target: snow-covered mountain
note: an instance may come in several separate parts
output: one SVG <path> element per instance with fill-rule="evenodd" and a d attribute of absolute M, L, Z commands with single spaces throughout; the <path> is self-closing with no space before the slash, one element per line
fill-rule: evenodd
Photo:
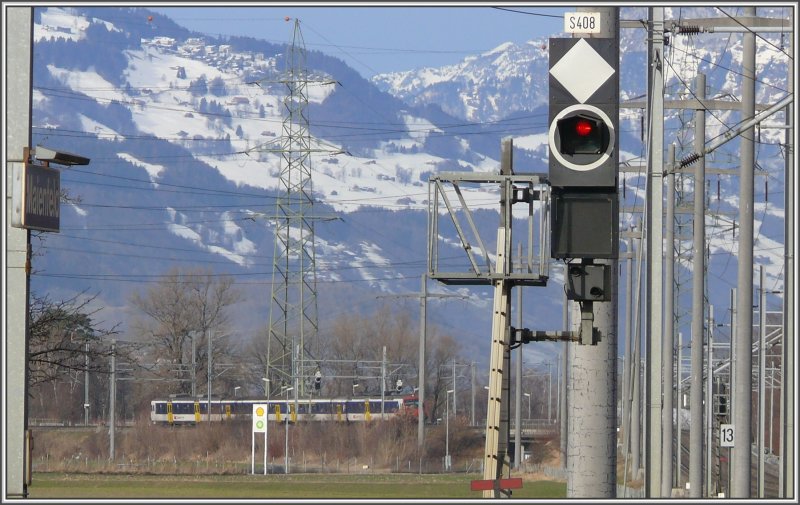
<path fill-rule="evenodd" d="M 32 289 L 54 293 L 100 292 L 110 318 L 129 319 L 128 304 L 132 292 L 143 292 L 172 266 L 201 266 L 232 275 L 249 294 L 237 310 L 237 334 L 252 335 L 267 323 L 274 243 L 272 216 L 279 191 L 286 86 L 280 82 L 285 70 L 286 46 L 243 37 L 217 38 L 190 32 L 145 9 L 109 7 L 75 8 L 36 7 L 35 12 L 33 143 L 87 155 L 93 163 L 62 172 L 62 185 L 71 199 L 62 209 L 60 234 L 47 234 L 35 262 Z M 339 60 L 316 51 L 306 52 L 310 81 L 336 81 L 337 84 L 308 84 L 310 130 L 316 152 L 309 159 L 318 221 L 315 226 L 321 329 L 335 316 L 370 311 L 376 304 L 388 303 L 416 314 L 416 298 L 377 298 L 380 295 L 417 293 L 426 265 L 428 177 L 441 171 L 498 172 L 500 138 L 514 136 L 516 168 L 521 172 L 546 172 L 546 140 L 548 51 L 546 39 L 501 46 L 456 65 L 380 75 L 369 82 Z M 669 98 L 687 98 L 686 86 L 699 70 L 708 73 L 710 96 L 738 96 L 742 38 L 734 33 L 672 38 L 666 91 Z M 769 194 L 756 190 L 757 261 L 768 261 L 770 285 L 782 285 L 783 167 L 778 146 L 783 131 L 762 129 L 757 160 L 769 179 Z M 470 295 L 468 302 L 430 300 L 429 319 L 462 340 L 464 357 L 483 361 L 490 336 L 491 293 L 483 288 L 451 288 L 431 285 L 431 290 Z M 732 234 L 720 226 L 710 232 L 709 293 L 723 307 L 736 270 Z M 526 298 L 525 325 L 547 330 L 561 327 L 561 266 L 552 268 L 550 287 L 531 289 Z M 621 73 L 622 102 L 644 96 L 646 51 L 643 29 L 623 31 Z M 786 92 L 786 57 L 779 49 L 779 36 L 769 36 L 770 44 L 759 43 L 758 103 L 770 103 Z M 709 180 L 709 206 L 723 217 L 707 217 L 709 227 L 736 215 L 738 192 L 735 176 Z M 643 160 L 641 109 L 621 109 L 621 159 L 635 165 Z M 623 229 L 642 218 L 631 210 L 644 201 L 644 174 L 624 173 Z M 670 110 L 666 119 L 668 142 L 683 142 L 678 156 L 691 151 L 691 113 Z M 481 189 L 476 220 L 486 237 L 495 237 L 497 199 L 492 189 Z M 710 139 L 738 120 L 735 112 L 715 112 L 708 122 Z M 734 169 L 738 142 L 711 157 L 720 166 Z M 529 350 L 532 362 L 548 359 L 555 347 L 545 343 Z M 643 17 L 642 9 L 623 9 L 627 18 Z M 457 243 L 442 256 L 464 254 Z M 287 34 L 264 34 L 265 39 L 289 38 Z M 683 182 L 691 195 L 691 177 Z"/>
<path fill-rule="evenodd" d="M 536 39 L 523 44 L 505 43 L 487 52 L 466 58 L 460 63 L 437 68 L 426 68 L 376 75 L 372 80 L 378 88 L 414 105 L 435 103 L 440 105 L 445 112 L 468 121 L 496 121 L 506 118 L 510 112 L 527 111 L 548 105 L 547 80 L 536 76 L 546 76 L 549 69 L 548 39 Z"/>

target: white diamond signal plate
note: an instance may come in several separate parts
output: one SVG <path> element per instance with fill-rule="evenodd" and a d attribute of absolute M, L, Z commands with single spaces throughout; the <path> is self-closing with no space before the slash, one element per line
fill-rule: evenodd
<path fill-rule="evenodd" d="M 549 70 L 554 78 L 571 94 L 581 103 L 585 103 L 615 72 L 614 68 L 582 38 Z"/>

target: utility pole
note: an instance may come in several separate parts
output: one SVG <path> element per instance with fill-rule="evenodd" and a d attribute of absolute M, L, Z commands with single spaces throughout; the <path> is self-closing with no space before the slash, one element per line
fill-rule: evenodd
<path fill-rule="evenodd" d="M 695 165 L 694 199 L 693 252 L 693 265 L 691 359 L 692 376 L 690 413 L 692 421 L 690 428 L 690 473 L 689 477 L 691 498 L 698 498 L 702 496 L 703 478 L 702 470 L 703 424 L 703 382 L 704 302 L 705 292 L 704 288 L 705 272 L 705 203 L 704 199 L 705 177 L 705 157 L 698 159 Z M 705 110 L 701 109 L 695 112 L 695 129 L 694 136 L 695 150 L 703 150 L 705 143 Z M 696 77 L 695 96 L 702 101 L 705 97 L 705 75 L 700 73 Z"/>
<path fill-rule="evenodd" d="M 641 467 L 641 457 L 642 427 L 643 427 L 641 402 L 642 398 L 642 356 L 641 345 L 642 341 L 641 326 L 642 274 L 642 265 L 644 252 L 641 239 L 634 239 L 634 249 L 636 253 L 636 269 L 635 301 L 633 309 L 633 326 L 632 330 L 633 340 L 633 353 L 631 361 L 631 406 L 630 410 L 631 414 L 630 428 L 631 434 L 630 442 L 631 460 L 631 470 L 634 479 L 638 479 Z"/>
<path fill-rule="evenodd" d="M 6 326 L 5 383 L 7 393 L 4 448 L 5 452 L 5 473 L 3 481 L 6 487 L 6 498 L 15 499 L 28 497 L 29 476 L 25 470 L 31 466 L 29 441 L 27 384 L 29 291 L 29 267 L 30 230 L 11 226 L 13 173 L 22 171 L 31 142 L 32 67 L 33 43 L 33 7 L 8 6 L 4 8 L 3 18 L 5 25 L 4 59 L 6 63 L 4 112 L 7 120 L 5 128 L 6 142 L 5 146 L 6 210 L 4 218 L 6 229 L 5 249 L 6 253 L 4 295 L 6 309 L 4 313 Z"/>
<path fill-rule="evenodd" d="M 572 330 L 583 339 L 591 332 L 593 342 L 589 345 L 570 342 L 569 372 L 567 384 L 567 496 L 571 498 L 591 497 L 596 498 L 610 498 L 616 496 L 616 438 L 617 330 L 618 268 L 617 263 L 618 245 L 614 244 L 613 259 L 595 259 L 593 264 L 610 271 L 609 300 L 601 303 L 571 302 Z M 598 12 L 600 16 L 600 34 L 581 34 L 577 38 L 611 39 L 611 45 L 619 46 L 619 11 L 617 7 L 577 7 L 577 12 Z M 617 200 L 618 164 L 614 162 L 612 198 Z M 551 182 L 553 178 L 552 162 L 555 151 L 551 150 Z M 587 317 L 591 317 L 593 323 L 586 325 Z M 618 236 L 614 233 L 614 241 L 618 243 Z M 618 61 L 612 63 L 614 67 L 618 68 Z"/>
<path fill-rule="evenodd" d="M 752 437 L 750 429 L 752 408 L 752 375 L 750 371 L 752 366 L 753 246 L 754 217 L 753 213 L 754 191 L 754 130 L 751 126 L 743 133 L 740 141 L 739 212 L 739 221 L 740 227 L 737 260 L 737 347 L 738 371 L 736 379 L 736 408 L 733 413 L 735 432 L 735 444 L 732 451 L 733 473 L 731 498 L 750 498 L 751 451 Z M 747 30 L 743 35 L 741 120 L 747 120 L 755 116 L 755 33 Z M 743 16 L 756 16 L 756 7 L 743 7 Z"/>
<path fill-rule="evenodd" d="M 523 348 L 520 346 L 517 353 L 515 377 L 515 439 L 514 468 L 519 470 L 521 462 L 521 408 L 522 386 L 523 362 Z M 522 290 L 521 287 L 517 289 L 517 323 L 519 328 L 523 328 L 522 307 Z M 518 246 L 518 259 L 522 260 L 522 248 L 521 243 Z"/>
<path fill-rule="evenodd" d="M 731 362 L 729 382 L 729 418 L 733 421 L 733 413 L 737 409 L 736 400 L 736 391 L 737 387 L 736 382 L 736 378 L 739 372 L 739 367 L 737 364 L 737 335 L 736 326 L 737 318 L 736 314 L 737 306 L 737 299 L 736 288 L 732 288 L 730 295 L 730 333 L 731 337 L 730 348 L 730 358 Z M 730 447 L 728 453 L 729 458 L 728 465 L 728 496 L 731 495 L 733 487 L 733 451 Z"/>
<path fill-rule="evenodd" d="M 196 398 L 196 343 L 197 331 L 190 332 L 192 351 L 191 385 L 192 391 L 191 389 L 192 398 Z"/>
<path fill-rule="evenodd" d="M 386 373 L 386 366 L 387 354 L 386 346 L 383 346 L 382 349 L 381 374 L 381 421 L 385 420 L 385 409 Z"/>
<path fill-rule="evenodd" d="M 89 345 L 88 340 L 85 344 L 85 356 L 84 385 L 84 426 L 88 426 L 89 422 L 89 355 Z"/>
<path fill-rule="evenodd" d="M 212 330 L 208 329 L 207 332 L 207 378 L 207 421 L 211 422 L 211 396 L 212 386 L 211 388 L 212 380 Z"/>
<path fill-rule="evenodd" d="M 423 274 L 421 278 L 420 307 L 420 334 L 419 338 L 418 393 L 418 449 L 424 448 L 424 423 L 425 411 L 424 407 L 425 393 L 425 386 L 426 350 L 427 328 L 426 316 L 427 302 L 427 275 Z"/>
<path fill-rule="evenodd" d="M 425 436 L 424 431 L 424 404 L 426 393 L 425 382 L 427 327 L 427 302 L 428 298 L 452 298 L 467 299 L 468 297 L 460 295 L 438 294 L 429 294 L 427 287 L 427 274 L 423 274 L 421 278 L 421 289 L 420 293 L 414 293 L 387 295 L 380 295 L 379 298 L 390 297 L 406 297 L 419 298 L 420 308 L 420 323 L 418 377 L 418 447 L 423 448 Z"/>
<path fill-rule="evenodd" d="M 625 353 L 623 357 L 623 365 L 622 405 L 623 417 L 622 421 L 623 451 L 625 464 L 622 471 L 627 475 L 627 466 L 631 436 L 631 410 L 632 406 L 631 397 L 633 348 L 633 340 L 631 332 L 632 326 L 632 291 L 633 263 L 635 256 L 633 245 L 633 236 L 629 235 L 626 240 L 626 288 L 625 301 L 626 307 L 625 312 Z"/>
<path fill-rule="evenodd" d="M 493 282 L 494 292 L 492 327 L 492 340 L 490 356 L 489 392 L 487 411 L 484 467 L 483 476 L 484 480 L 497 480 L 502 476 L 503 468 L 506 463 L 508 417 L 507 410 L 502 407 L 507 404 L 510 370 L 509 365 L 510 345 L 509 318 L 511 309 L 510 294 L 511 284 L 504 276 Z M 505 236 L 511 232 L 506 226 L 506 219 L 509 209 L 507 201 L 509 197 L 506 185 L 501 185 L 500 196 L 501 218 L 497 233 L 496 261 L 495 272 L 502 275 L 510 272 L 510 258 L 506 253 L 506 241 L 512 238 Z M 511 139 L 503 139 L 501 153 L 501 175 L 509 175 L 513 174 L 512 153 L 513 145 Z M 501 494 L 499 489 L 483 491 L 483 498 L 499 498 Z"/>
<path fill-rule="evenodd" d="M 673 421 L 674 402 L 673 398 L 673 377 L 674 361 L 673 356 L 675 344 L 674 323 L 674 281 L 675 249 L 674 237 L 675 223 L 675 175 L 674 171 L 675 163 L 675 144 L 669 144 L 668 150 L 666 230 L 664 313 L 664 340 L 662 349 L 663 363 L 663 392 L 662 427 L 662 459 L 661 496 L 670 498 L 673 481 L 673 442 L 674 438 Z M 680 439 L 680 432 L 678 432 L 678 442 Z"/>
<path fill-rule="evenodd" d="M 109 439 L 110 447 L 109 458 L 112 464 L 115 462 L 115 430 L 116 420 L 115 416 L 116 406 L 116 339 L 113 339 L 111 345 L 111 370 L 109 388 Z"/>
<path fill-rule="evenodd" d="M 567 444 L 568 440 L 567 419 L 567 407 L 568 401 L 567 390 L 567 385 L 569 366 L 568 356 L 569 350 L 569 344 L 566 342 L 561 342 L 561 379 L 560 384 L 562 401 L 561 399 L 559 418 L 560 430 L 560 445 L 561 467 L 566 470 Z M 566 289 L 564 289 L 562 320 L 562 330 L 566 332 L 570 329 L 569 316 L 569 302 L 566 296 Z M 565 262 L 564 267 L 564 283 L 567 284 L 568 268 Z"/>
<path fill-rule="evenodd" d="M 473 489 L 482 491 L 485 499 L 509 494 L 509 487 L 517 483 L 501 479 L 504 469 L 510 467 L 508 456 L 508 434 L 510 410 L 509 395 L 510 389 L 512 334 L 514 347 L 535 340 L 556 340 L 580 338 L 576 335 L 560 332 L 532 331 L 528 329 L 512 329 L 509 323 L 511 305 L 510 292 L 512 286 L 545 286 L 549 277 L 545 245 L 541 244 L 548 228 L 549 216 L 550 189 L 540 174 L 514 174 L 512 168 L 513 141 L 509 138 L 502 140 L 500 174 L 484 174 L 440 173 L 429 181 L 428 264 L 431 277 L 444 283 L 490 285 L 494 290 L 485 447 L 483 463 L 483 480 L 473 482 Z M 496 237 L 496 255 L 491 257 L 481 238 L 459 184 L 464 182 L 475 184 L 495 183 L 500 185 L 500 222 Z M 439 267 L 439 244 L 445 235 L 440 231 L 439 202 L 447 206 L 447 212 L 470 263 L 470 271 L 443 272 Z M 528 267 L 523 273 L 511 270 L 513 217 L 512 206 L 517 203 L 527 203 L 529 228 Z M 537 200 L 541 203 L 538 219 L 541 226 L 538 271 L 533 271 L 532 252 L 535 245 L 533 235 L 534 205 Z M 463 211 L 460 216 L 454 212 L 454 206 L 444 183 L 452 184 L 453 191 L 449 194 L 457 197 Z M 477 258 L 466 231 L 472 232 L 482 255 Z M 602 283 L 601 293 L 607 294 L 606 284 L 602 276 L 597 276 Z M 468 221 L 469 229 L 462 228 L 460 220 Z M 613 224 L 614 221 L 604 221 L 604 225 Z"/>
<path fill-rule="evenodd" d="M 765 276 L 764 265 L 759 265 L 759 356 L 758 377 L 759 381 L 758 386 L 758 415 L 757 448 L 758 460 L 757 464 L 758 474 L 757 482 L 758 486 L 758 498 L 765 498 L 765 461 L 764 457 L 765 441 L 765 402 L 766 336 L 766 299 Z"/>
<path fill-rule="evenodd" d="M 794 370 L 795 296 L 795 234 L 794 230 L 795 202 L 795 151 L 794 122 L 796 118 L 794 111 L 794 106 L 792 102 L 785 108 L 785 123 L 787 127 L 785 135 L 785 179 L 784 183 L 785 193 L 785 224 L 784 257 L 785 268 L 783 306 L 784 321 L 783 326 L 781 372 L 781 387 L 783 399 L 781 403 L 781 446 L 780 450 L 781 458 L 779 472 L 779 496 L 783 498 L 794 499 L 795 478 L 794 473 L 795 444 L 794 423 L 795 402 L 794 393 L 796 375 Z M 787 82 L 789 91 L 794 92 L 794 74 L 796 66 L 789 65 Z M 790 36 L 788 43 L 788 59 L 793 62 L 795 38 Z M 790 22 L 788 26 L 794 26 L 792 9 L 789 9 Z"/>
<path fill-rule="evenodd" d="M 683 404 L 682 366 L 683 353 L 682 338 L 682 333 L 678 332 L 678 337 L 676 357 L 677 357 L 676 378 L 677 385 L 676 392 L 677 415 L 676 444 L 676 476 L 675 483 L 676 487 L 680 488 L 682 484 L 682 460 L 683 462 L 682 451 L 683 444 L 682 437 L 682 422 L 681 415 Z"/>
<path fill-rule="evenodd" d="M 707 349 L 706 351 L 707 359 L 706 377 L 705 406 L 706 468 L 706 497 L 713 497 L 712 484 L 713 472 L 712 465 L 714 424 L 713 421 L 713 382 L 714 378 L 713 357 L 713 330 L 714 324 L 713 305 L 709 305 Z"/>
<path fill-rule="evenodd" d="M 453 410 L 453 415 L 456 416 L 457 414 L 456 391 L 456 364 L 455 357 L 453 357 L 452 362 L 452 386 L 454 391 Z"/>
<path fill-rule="evenodd" d="M 471 381 L 471 426 L 476 426 L 475 411 L 475 406 L 476 384 L 476 362 L 472 361 L 470 365 L 471 377 L 470 375 Z"/>
<path fill-rule="evenodd" d="M 646 330 L 647 340 L 646 353 L 647 369 L 646 434 L 648 438 L 645 471 L 645 496 L 649 498 L 658 497 L 661 492 L 661 438 L 662 380 L 663 300 L 663 175 L 664 72 L 664 7 L 650 7 L 649 11 L 650 25 L 649 46 L 648 101 L 648 178 L 646 203 L 647 207 L 647 293 L 646 300 L 647 326 Z"/>

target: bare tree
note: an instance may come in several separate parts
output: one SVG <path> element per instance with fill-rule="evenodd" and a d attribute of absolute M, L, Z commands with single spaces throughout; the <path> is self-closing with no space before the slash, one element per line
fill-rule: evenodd
<path fill-rule="evenodd" d="M 436 420 L 439 412 L 445 408 L 444 402 L 448 400 L 446 390 L 452 386 L 452 375 L 443 372 L 448 368 L 444 365 L 452 363 L 454 359 L 459 358 L 457 341 L 449 335 L 439 335 L 437 331 L 431 332 L 429 329 L 429 334 L 426 376 L 428 380 L 426 384 L 426 402 L 429 406 L 428 413 L 432 420 Z"/>
<path fill-rule="evenodd" d="M 84 297 L 85 292 L 66 300 L 54 301 L 47 296 L 40 296 L 32 292 L 29 313 L 29 343 L 28 352 L 29 386 L 34 386 L 58 380 L 72 372 L 106 372 L 110 349 L 108 338 L 118 333 L 116 324 L 110 329 L 102 329 L 103 322 L 94 321 L 92 317 L 102 309 L 89 309 L 96 296 Z"/>
<path fill-rule="evenodd" d="M 194 340 L 196 379 L 207 379 L 208 337 L 211 332 L 212 363 L 230 359 L 235 353 L 235 348 L 229 338 L 229 319 L 226 309 L 240 300 L 240 294 L 231 277 L 216 275 L 208 270 L 189 270 L 173 269 L 158 283 L 143 294 L 135 293 L 131 300 L 132 305 L 139 309 L 144 317 L 135 319 L 132 327 L 142 341 L 150 345 L 152 352 L 151 356 L 163 374 L 182 380 L 178 388 L 169 388 L 186 394 L 191 388 L 189 381 L 192 363 L 192 338 Z"/>

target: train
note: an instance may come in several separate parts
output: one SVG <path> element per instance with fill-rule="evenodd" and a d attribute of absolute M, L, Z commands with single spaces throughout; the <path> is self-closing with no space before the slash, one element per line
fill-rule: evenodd
<path fill-rule="evenodd" d="M 278 422 L 318 421 L 323 422 L 367 422 L 372 420 L 406 418 L 416 420 L 418 413 L 418 396 L 411 395 L 377 397 L 341 398 L 281 399 L 249 398 L 208 398 L 175 395 L 165 399 L 156 399 L 151 401 L 150 419 L 152 424 L 181 425 L 191 425 L 206 422 L 216 422 L 234 420 L 252 420 L 253 405 L 268 405 L 268 420 Z"/>

